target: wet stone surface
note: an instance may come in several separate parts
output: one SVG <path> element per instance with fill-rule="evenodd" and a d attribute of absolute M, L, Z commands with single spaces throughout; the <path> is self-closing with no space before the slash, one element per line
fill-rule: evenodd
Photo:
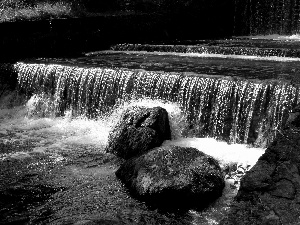
<path fill-rule="evenodd" d="M 280 132 L 275 140 L 267 149 L 265 153 L 261 156 L 256 164 L 241 180 L 241 186 L 237 195 L 236 202 L 233 206 L 230 213 L 227 218 L 222 221 L 221 224 L 286 224 L 290 225 L 299 224 L 300 218 L 300 208 L 299 204 L 300 194 L 300 177 L 299 170 L 300 166 L 299 147 L 300 130 L 298 126 L 293 126 L 290 124 Z"/>
<path fill-rule="evenodd" d="M 120 157 L 127 159 L 141 155 L 156 147 L 158 147 L 162 144 L 164 140 L 171 140 L 171 133 L 167 111 L 163 108 L 159 107 L 150 108 L 142 107 L 131 107 L 126 110 L 122 115 L 116 126 L 110 133 L 109 138 L 108 144 L 105 151 L 115 154 Z"/>
<path fill-rule="evenodd" d="M 187 148 L 174 146 L 156 148 L 140 157 L 136 157 L 126 161 L 116 172 L 117 177 L 123 182 L 131 193 L 138 198 L 143 200 L 148 204 L 167 211 L 174 210 L 184 210 L 193 208 L 202 209 L 221 196 L 225 185 L 223 173 L 218 162 L 212 157 L 194 148 Z"/>

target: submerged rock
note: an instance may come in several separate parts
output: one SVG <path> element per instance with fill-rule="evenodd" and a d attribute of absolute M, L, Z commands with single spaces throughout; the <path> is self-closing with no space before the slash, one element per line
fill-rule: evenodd
<path fill-rule="evenodd" d="M 261 156 L 256 164 L 246 174 L 242 179 L 240 188 L 236 198 L 236 204 L 234 204 L 228 217 L 223 220 L 221 224 L 293 224 L 300 224 L 300 156 L 299 152 L 300 148 L 300 113 L 296 109 L 290 115 L 287 121 L 285 129 L 281 130 L 274 141 L 267 149 L 265 153 Z"/>
<path fill-rule="evenodd" d="M 170 210 L 176 209 L 199 208 L 203 208 L 220 196 L 225 185 L 222 171 L 217 161 L 211 157 L 196 149 L 176 146 L 163 146 L 155 149 L 139 157 L 127 160 L 116 172 L 117 177 L 124 183 L 132 194 L 138 198 L 153 206 Z"/>
<path fill-rule="evenodd" d="M 155 147 L 160 146 L 163 142 L 165 140 L 171 139 L 171 134 L 168 116 L 167 112 L 164 108 L 158 107 L 151 108 L 141 107 L 134 106 L 127 109 L 122 115 L 120 120 L 112 131 L 110 132 L 108 145 L 105 151 L 115 154 L 120 157 L 127 159 L 140 155 L 146 152 Z"/>

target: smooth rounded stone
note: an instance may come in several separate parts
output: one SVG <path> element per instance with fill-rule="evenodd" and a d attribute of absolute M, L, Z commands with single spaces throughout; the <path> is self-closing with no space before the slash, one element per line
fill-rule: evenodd
<path fill-rule="evenodd" d="M 155 149 L 139 157 L 127 160 L 116 172 L 116 176 L 122 181 L 129 190 L 132 195 L 152 206 L 168 210 L 187 209 L 193 208 L 200 209 L 212 202 L 222 195 L 222 191 L 225 185 L 223 173 L 217 161 L 213 158 L 194 148 L 181 147 L 177 146 L 164 146 Z"/>
<path fill-rule="evenodd" d="M 159 107 L 150 108 L 134 106 L 127 109 L 121 116 L 120 120 L 110 133 L 109 138 L 108 144 L 106 148 L 106 152 L 112 153 L 122 158 L 127 159 L 140 155 L 148 151 L 153 148 L 161 145 L 164 142 L 162 141 L 171 139 L 171 134 L 169 122 L 168 115 L 167 111 L 163 108 Z"/>

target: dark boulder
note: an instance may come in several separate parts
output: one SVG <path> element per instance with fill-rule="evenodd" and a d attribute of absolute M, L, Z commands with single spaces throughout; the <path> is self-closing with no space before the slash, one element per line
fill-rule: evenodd
<path fill-rule="evenodd" d="M 176 146 L 164 146 L 155 149 L 139 157 L 127 160 L 116 172 L 116 176 L 124 183 L 132 195 L 152 206 L 164 209 L 171 210 L 195 208 L 200 209 L 206 206 L 217 198 L 222 195 L 222 191 L 225 185 L 222 171 L 217 161 L 211 157 L 196 149 Z"/>
<path fill-rule="evenodd" d="M 171 134 L 168 116 L 167 112 L 164 108 L 158 107 L 151 108 L 141 107 L 134 106 L 127 109 L 121 116 L 120 120 L 110 133 L 109 138 L 108 144 L 106 148 L 106 152 L 112 153 L 122 158 L 127 159 L 140 155 L 146 152 L 155 147 L 160 146 L 163 142 L 165 140 L 171 139 Z"/>
<path fill-rule="evenodd" d="M 299 129 L 300 125 L 300 105 L 298 105 L 291 111 L 290 112 L 286 122 L 286 127 L 298 127 Z"/>
<path fill-rule="evenodd" d="M 296 107 L 290 114 L 286 124 L 285 128 L 279 131 L 276 138 L 266 151 L 259 159 L 257 163 L 248 171 L 241 181 L 241 185 L 236 198 L 236 202 L 233 206 L 229 216 L 223 220 L 221 224 L 290 224 L 300 224 L 300 136 L 300 118 L 299 107 Z"/>

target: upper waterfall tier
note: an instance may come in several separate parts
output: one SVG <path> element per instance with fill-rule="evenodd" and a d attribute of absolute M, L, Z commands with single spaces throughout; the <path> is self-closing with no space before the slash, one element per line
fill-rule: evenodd
<path fill-rule="evenodd" d="M 288 111 L 294 107 L 300 100 L 298 87 L 284 81 L 269 80 L 265 81 L 253 80 L 215 76 L 199 75 L 190 75 L 182 73 L 175 73 L 92 67 L 69 66 L 56 64 L 16 63 L 15 68 L 18 73 L 18 79 L 20 88 L 30 94 L 41 93 L 49 97 L 52 101 L 51 106 L 56 114 L 63 114 L 67 109 L 71 109 L 78 114 L 94 117 L 114 106 L 119 99 L 146 98 L 160 99 L 164 101 L 177 102 L 181 106 L 189 124 L 185 135 L 207 136 L 226 139 L 231 142 L 253 143 L 261 146 L 266 144 L 273 139 L 287 117 Z"/>
<path fill-rule="evenodd" d="M 290 34 L 299 32 L 300 26 L 300 2 L 293 0 L 255 0 L 257 1 L 249 0 L 235 0 L 234 5 L 235 9 L 234 18 L 234 32 L 236 35 L 263 34 L 272 34 L 276 33 L 283 34 Z"/>
<path fill-rule="evenodd" d="M 261 39 L 263 38 L 250 40 L 250 39 L 245 37 L 241 38 L 230 39 L 226 40 L 208 40 L 190 41 L 192 42 L 185 41 L 169 43 L 157 44 L 120 44 L 112 46 L 111 49 L 115 51 L 136 51 L 159 52 L 168 52 L 187 53 L 210 54 L 235 55 L 249 56 L 268 57 L 281 57 L 300 58 L 300 41 L 286 41 L 283 39 L 271 40 Z"/>

